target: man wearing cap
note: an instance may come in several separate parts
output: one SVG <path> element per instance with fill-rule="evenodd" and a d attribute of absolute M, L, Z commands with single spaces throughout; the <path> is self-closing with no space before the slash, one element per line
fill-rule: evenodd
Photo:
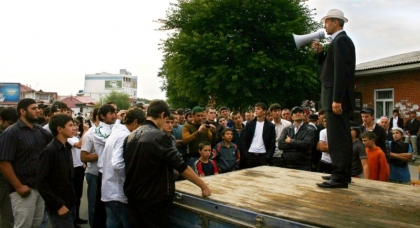
<path fill-rule="evenodd" d="M 404 132 L 402 128 L 394 127 L 392 130 L 394 141 L 389 142 L 390 153 L 389 164 L 390 172 L 389 181 L 391 182 L 405 184 L 409 184 L 411 179 L 408 164 L 412 159 L 412 148 L 410 144 L 403 141 Z"/>
<path fill-rule="evenodd" d="M 386 144 L 387 140 L 387 137 L 385 129 L 379 125 L 375 123 L 374 118 L 374 111 L 372 108 L 366 107 L 362 109 L 361 114 L 362 119 L 363 123 L 364 124 L 360 125 L 361 133 L 365 132 L 366 131 L 372 131 L 376 136 L 375 145 L 381 148 L 381 149 L 385 154 L 388 159 L 388 152 Z"/>
<path fill-rule="evenodd" d="M 16 123 L 8 127 L 0 136 L 0 170 L 11 186 L 10 200 L 11 199 L 14 218 L 14 227 L 37 227 L 41 225 L 44 213 L 44 202 L 40 194 L 35 188 L 35 180 L 38 164 L 38 158 L 40 153 L 53 138 L 52 134 L 47 131 L 37 124 L 35 124 L 38 119 L 40 112 L 35 100 L 28 98 L 24 98 L 18 102 L 17 109 L 19 119 Z"/>
<path fill-rule="evenodd" d="M 417 134 L 419 130 L 420 126 L 420 121 L 416 119 L 416 111 L 410 111 L 409 114 L 409 120 L 406 121 L 404 129 L 406 133 L 406 137 L 405 142 L 407 143 L 411 143 L 411 144 L 413 148 L 413 161 L 416 160 L 418 154 L 417 143 Z"/>
<path fill-rule="evenodd" d="M 320 79 L 322 83 L 321 94 L 321 103 L 322 109 L 326 111 L 327 125 L 332 127 L 327 133 L 329 141 L 328 146 L 334 170 L 329 181 L 317 184 L 319 187 L 328 188 L 347 188 L 351 177 L 351 164 L 352 142 L 350 132 L 350 113 L 355 107 L 354 85 L 355 65 L 355 48 L 352 41 L 343 29 L 344 23 L 348 22 L 341 10 L 333 9 L 328 11 L 327 15 L 321 20 L 328 35 L 331 35 L 332 40 L 326 54 L 322 50 L 322 45 L 318 42 L 312 42 L 312 48 L 321 67 Z"/>
<path fill-rule="evenodd" d="M 291 110 L 292 116 L 293 124 L 287 127 L 283 130 L 278 144 L 278 148 L 283 151 L 282 158 L 283 167 L 288 168 L 309 171 L 311 171 L 311 147 L 313 142 L 314 134 L 314 130 L 304 123 L 304 110 L 301 106 L 296 106 Z"/>
<path fill-rule="evenodd" d="M 192 122 L 187 122 L 182 129 L 182 134 L 183 144 L 188 146 L 186 158 L 188 165 L 193 167 L 194 163 L 200 156 L 199 151 L 198 153 L 199 147 L 199 143 L 203 141 L 208 141 L 213 144 L 215 144 L 217 139 L 216 127 L 212 124 L 202 124 L 202 119 L 204 115 L 204 108 L 197 106 L 192 109 L 192 114 L 193 118 Z"/>

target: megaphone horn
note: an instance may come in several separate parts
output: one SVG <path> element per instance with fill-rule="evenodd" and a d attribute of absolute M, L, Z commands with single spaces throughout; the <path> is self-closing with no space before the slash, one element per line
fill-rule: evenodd
<path fill-rule="evenodd" d="M 293 34 L 294 39 L 297 49 L 298 49 L 302 46 L 313 41 L 313 40 L 317 40 L 325 38 L 325 34 L 323 30 L 319 30 L 310 34 L 302 35 L 297 35 Z"/>

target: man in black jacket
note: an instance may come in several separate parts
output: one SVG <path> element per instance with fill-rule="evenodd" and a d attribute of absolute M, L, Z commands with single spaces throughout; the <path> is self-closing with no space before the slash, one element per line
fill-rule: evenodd
<path fill-rule="evenodd" d="M 181 175 L 201 188 L 203 196 L 209 196 L 211 192 L 207 185 L 194 172 L 184 161 L 182 156 L 172 144 L 170 136 L 166 135 L 161 129 L 170 113 L 167 103 L 162 100 L 153 100 L 149 105 L 147 111 L 147 119 L 143 125 L 131 133 L 127 138 L 124 147 L 124 156 L 126 179 L 124 185 L 124 192 L 127 197 L 130 214 L 130 220 L 132 227 L 169 227 L 169 213 L 171 208 L 175 190 L 174 169 L 178 171 Z"/>
<path fill-rule="evenodd" d="M 420 126 L 420 121 L 416 119 L 416 111 L 410 111 L 409 114 L 410 119 L 406 121 L 405 127 L 404 129 L 406 133 L 407 136 L 405 142 L 407 143 L 411 143 L 413 150 L 413 160 L 416 160 L 418 154 L 417 141 L 417 136 Z"/>
<path fill-rule="evenodd" d="M 374 118 L 374 111 L 372 108 L 366 107 L 362 109 L 361 114 L 362 119 L 363 123 L 364 124 L 360 125 L 361 133 L 365 132 L 366 131 L 372 131 L 376 136 L 375 145 L 381 148 L 381 149 L 385 154 L 388 159 L 389 155 L 388 150 L 386 145 L 387 139 L 387 135 L 385 129 L 378 124 L 375 123 Z"/>
<path fill-rule="evenodd" d="M 278 148 L 283 151 L 282 158 L 282 162 L 285 168 L 298 169 L 298 170 L 311 171 L 311 148 L 314 137 L 314 130 L 303 122 L 304 116 L 304 111 L 302 107 L 296 106 L 291 110 L 292 116 L 293 124 L 284 129 L 280 137 Z"/>
<path fill-rule="evenodd" d="M 265 117 L 268 107 L 264 102 L 258 102 L 255 106 L 255 118 L 251 121 L 247 122 L 245 129 L 244 141 L 246 153 L 246 157 L 245 168 L 251 168 L 259 166 L 268 165 L 272 164 L 271 160 L 273 156 L 275 148 L 275 125 L 268 121 Z"/>

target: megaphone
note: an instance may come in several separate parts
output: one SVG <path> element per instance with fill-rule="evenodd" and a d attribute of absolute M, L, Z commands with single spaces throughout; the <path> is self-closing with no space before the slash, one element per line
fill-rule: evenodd
<path fill-rule="evenodd" d="M 302 35 L 297 35 L 293 34 L 294 39 L 297 49 L 298 49 L 302 46 L 313 41 L 313 40 L 317 40 L 325 38 L 325 34 L 323 30 L 319 30 L 310 34 Z"/>

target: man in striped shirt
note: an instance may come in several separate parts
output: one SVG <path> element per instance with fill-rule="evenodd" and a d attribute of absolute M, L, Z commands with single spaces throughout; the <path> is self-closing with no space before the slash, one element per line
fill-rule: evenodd
<path fill-rule="evenodd" d="M 35 187 L 35 180 L 38 163 L 38 158 L 40 153 L 53 138 L 52 134 L 48 132 L 39 125 L 35 124 L 38 119 L 40 112 L 35 100 L 26 98 L 19 101 L 17 108 L 19 118 L 17 122 L 6 129 L 0 137 L 0 170 L 12 187 L 10 195 L 14 217 L 15 227 L 35 227 L 40 226 L 43 218 L 44 210 L 44 201 Z"/>

